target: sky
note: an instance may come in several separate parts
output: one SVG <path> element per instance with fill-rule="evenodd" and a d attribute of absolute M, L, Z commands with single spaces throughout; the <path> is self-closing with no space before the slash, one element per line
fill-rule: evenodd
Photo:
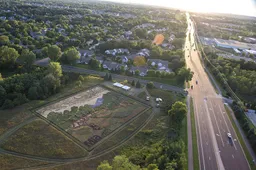
<path fill-rule="evenodd" d="M 256 0 L 109 0 L 107 1 L 111 1 L 123 3 L 130 3 L 145 4 L 149 5 L 160 6 L 176 8 L 187 10 L 195 12 L 207 12 L 212 13 L 210 12 L 225 13 L 243 15 L 252 16 L 256 17 Z"/>

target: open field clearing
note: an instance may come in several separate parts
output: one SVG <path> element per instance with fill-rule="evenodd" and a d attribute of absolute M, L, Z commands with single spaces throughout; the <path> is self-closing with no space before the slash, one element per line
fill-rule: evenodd
<path fill-rule="evenodd" d="M 28 159 L 20 158 L 8 155 L 0 154 L 0 165 L 1 169 L 5 170 L 18 169 L 23 168 L 27 168 L 35 166 L 44 165 L 49 164 L 49 163 L 41 161 L 30 160 Z"/>
<path fill-rule="evenodd" d="M 41 120 L 36 120 L 31 123 L 26 125 L 17 131 L 4 142 L 1 146 L 4 149 L 16 152 L 28 154 L 38 156 L 52 158 L 74 158 L 86 156 L 87 152 L 75 144 L 69 139 L 67 138 L 56 129 L 50 125 Z"/>
<path fill-rule="evenodd" d="M 88 149 L 120 127 L 125 123 L 143 111 L 148 107 L 136 101 L 113 91 L 104 88 L 100 86 L 96 86 L 80 93 L 78 93 L 67 98 L 48 105 L 37 110 L 37 112 L 76 138 L 83 143 L 86 147 Z"/>

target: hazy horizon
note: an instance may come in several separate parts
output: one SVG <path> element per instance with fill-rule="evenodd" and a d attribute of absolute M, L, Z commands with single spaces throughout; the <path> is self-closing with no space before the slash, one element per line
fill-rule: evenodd
<path fill-rule="evenodd" d="M 219 13 L 232 14 L 250 16 L 256 17 L 256 0 L 226 0 L 196 0 L 192 1 L 186 0 L 181 0 L 177 1 L 173 0 L 164 0 L 150 1 L 150 2 L 146 0 L 102 0 L 105 1 L 109 1 L 123 3 L 139 4 L 155 6 L 164 7 L 176 8 L 178 9 L 185 10 L 193 12 L 214 13 Z"/>

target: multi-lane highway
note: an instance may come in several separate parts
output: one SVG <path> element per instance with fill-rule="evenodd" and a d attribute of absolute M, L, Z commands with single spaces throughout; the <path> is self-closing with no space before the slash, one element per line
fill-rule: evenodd
<path fill-rule="evenodd" d="M 200 60 L 197 49 L 195 51 L 195 44 L 194 29 L 193 24 L 189 17 L 189 15 L 187 12 L 188 25 L 188 29 L 185 47 L 185 55 L 187 67 L 191 69 L 194 73 L 193 79 L 190 83 L 193 89 L 190 88 L 189 93 L 193 99 L 195 116 L 197 135 L 197 140 L 198 148 L 200 159 L 199 158 L 201 170 L 246 170 L 250 169 L 249 166 L 235 132 L 225 110 L 223 100 L 221 96 L 217 95 L 208 77 Z M 228 138 L 227 133 L 231 133 L 232 139 Z M 189 41 L 188 36 L 191 36 Z M 198 81 L 198 84 L 195 82 Z"/>

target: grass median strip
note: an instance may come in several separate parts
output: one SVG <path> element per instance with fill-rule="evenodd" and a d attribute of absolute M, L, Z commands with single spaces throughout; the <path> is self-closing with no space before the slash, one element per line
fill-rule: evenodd
<path fill-rule="evenodd" d="M 198 149 L 197 142 L 196 129 L 195 118 L 194 113 L 193 100 L 194 99 L 190 98 L 190 108 L 191 120 L 192 136 L 193 153 L 193 162 L 194 170 L 196 170 L 200 169 L 199 166 L 199 160 Z"/>
<path fill-rule="evenodd" d="M 248 150 L 247 146 L 246 146 L 241 134 L 240 133 L 240 132 L 234 121 L 232 116 L 231 115 L 229 108 L 225 105 L 225 109 L 228 115 L 228 116 L 231 121 L 232 125 L 235 130 L 239 141 L 245 154 L 247 160 L 248 160 L 250 168 L 252 169 L 250 170 L 256 170 L 256 167 L 254 166 L 253 159 L 250 154 Z"/>

